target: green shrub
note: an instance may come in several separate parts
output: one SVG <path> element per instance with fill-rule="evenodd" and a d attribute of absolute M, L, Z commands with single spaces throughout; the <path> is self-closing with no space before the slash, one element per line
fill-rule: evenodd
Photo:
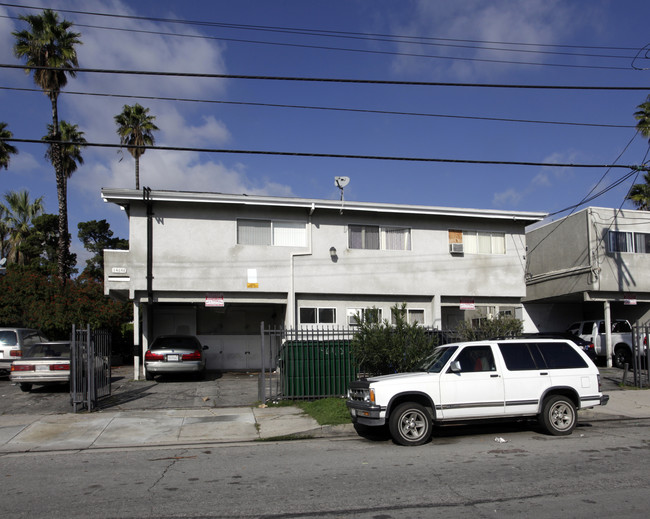
<path fill-rule="evenodd" d="M 426 355 L 430 353 L 436 344 L 436 340 L 428 334 L 424 328 L 416 323 L 408 324 L 406 313 L 406 303 L 392 307 L 392 311 L 396 321 L 392 326 L 386 318 L 382 321 L 369 319 L 361 321 L 357 315 L 358 329 L 351 343 L 351 350 L 361 371 L 374 375 L 412 371 Z M 376 315 L 379 313 L 370 311 L 367 315 Z"/>

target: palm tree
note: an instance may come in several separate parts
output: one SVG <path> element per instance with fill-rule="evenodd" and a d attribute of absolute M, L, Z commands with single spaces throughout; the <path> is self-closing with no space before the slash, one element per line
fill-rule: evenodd
<path fill-rule="evenodd" d="M 626 198 L 632 202 L 637 209 L 646 210 L 650 210 L 650 172 L 646 172 L 644 175 L 645 184 L 634 184 L 631 188 Z M 647 101 L 638 106 L 639 110 L 633 114 L 638 121 L 636 126 L 637 130 L 643 137 L 648 138 L 650 144 L 650 96 L 648 96 Z"/>
<path fill-rule="evenodd" d="M 58 152 L 60 156 L 60 166 L 63 178 L 61 189 L 59 191 L 59 200 L 67 208 L 67 181 L 77 169 L 84 162 L 81 153 L 81 149 L 87 142 L 84 136 L 84 132 L 80 131 L 77 125 L 67 123 L 66 121 L 62 120 L 59 125 L 58 140 L 62 144 L 50 144 L 45 155 L 48 160 L 53 164 L 55 159 L 55 149 L 58 148 Z M 55 140 L 53 128 L 51 124 L 48 127 L 48 135 L 44 136 L 41 140 L 48 142 Z M 65 248 L 66 256 L 69 255 L 69 245 L 70 237 L 68 234 Z M 68 227 L 67 210 L 64 215 L 65 220 L 63 226 L 67 231 Z"/>
<path fill-rule="evenodd" d="M 17 31 L 12 33 L 16 40 L 13 50 L 17 58 L 25 59 L 27 67 L 34 67 L 34 81 L 50 99 L 52 108 L 52 141 L 59 141 L 59 130 L 57 101 L 60 91 L 67 83 L 67 76 L 76 77 L 75 68 L 79 66 L 75 46 L 81 43 L 80 34 L 68 30 L 73 24 L 66 20 L 60 21 L 57 13 L 47 8 L 41 15 L 27 15 L 19 17 L 30 25 L 30 30 Z M 59 276 L 61 280 L 65 280 L 65 263 L 68 253 L 67 204 L 64 194 L 65 178 L 63 171 L 60 149 L 57 144 L 53 144 L 51 150 L 56 177 L 59 208 L 59 244 L 57 257 Z M 26 73 L 30 72 L 33 68 L 27 68 Z"/>
<path fill-rule="evenodd" d="M 123 111 L 114 117 L 115 122 L 118 127 L 117 132 L 120 138 L 120 144 L 126 146 L 129 152 L 135 158 L 135 181 L 136 189 L 140 189 L 139 172 L 139 158 L 146 150 L 140 146 L 150 146 L 154 144 L 155 140 L 152 132 L 160 129 L 153 122 L 156 116 L 148 115 L 149 108 L 145 108 L 137 103 L 133 106 L 127 105 L 123 105 Z"/>
<path fill-rule="evenodd" d="M 3 219 L 9 235 L 9 252 L 7 256 L 9 260 L 19 264 L 24 264 L 24 258 L 20 251 L 20 245 L 30 232 L 33 218 L 43 213 L 43 196 L 30 203 L 29 194 L 27 190 L 23 190 L 18 192 L 14 191 L 7 192 L 4 196 L 5 204 L 0 204 L 5 215 Z"/>
<path fill-rule="evenodd" d="M 649 138 L 649 144 L 650 142 L 650 94 L 647 98 L 646 102 L 645 102 L 638 106 L 639 110 L 633 114 L 638 121 L 636 128 L 645 138 Z"/>
<path fill-rule="evenodd" d="M 7 169 L 10 161 L 10 155 L 19 153 L 18 150 L 13 146 L 5 142 L 7 139 L 11 139 L 13 136 L 12 132 L 6 129 L 8 123 L 0 122 L 0 169 Z"/>

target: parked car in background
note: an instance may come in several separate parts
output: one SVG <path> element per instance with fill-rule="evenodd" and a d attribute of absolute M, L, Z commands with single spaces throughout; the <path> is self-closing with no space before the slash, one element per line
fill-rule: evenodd
<path fill-rule="evenodd" d="M 39 330 L 28 328 L 0 327 L 0 372 L 9 374 L 13 361 L 21 358 L 24 349 L 36 343 L 49 341 Z"/>
<path fill-rule="evenodd" d="M 611 332 L 612 358 L 614 366 L 618 368 L 623 368 L 625 364 L 631 365 L 633 352 L 632 341 L 632 329 L 631 325 L 627 320 L 619 319 L 613 319 L 611 322 Z M 588 321 L 581 321 L 573 323 L 568 327 L 567 332 L 577 335 L 586 340 L 594 343 L 596 356 L 606 359 L 607 354 L 606 347 L 606 329 L 604 320 L 592 320 Z"/>
<path fill-rule="evenodd" d="M 146 380 L 153 380 L 155 375 L 190 373 L 195 374 L 197 378 L 203 378 L 206 367 L 206 360 L 203 352 L 208 349 L 207 345 L 203 347 L 197 337 L 190 335 L 163 335 L 155 338 L 150 348 L 146 351 L 144 360 L 145 376 Z"/>
<path fill-rule="evenodd" d="M 71 343 L 67 341 L 59 341 L 57 342 L 45 342 L 34 344 L 24 351 L 22 358 L 13 362 L 11 367 L 10 380 L 15 383 L 19 384 L 21 391 L 30 392 L 34 384 L 64 384 L 70 382 L 70 359 Z"/>

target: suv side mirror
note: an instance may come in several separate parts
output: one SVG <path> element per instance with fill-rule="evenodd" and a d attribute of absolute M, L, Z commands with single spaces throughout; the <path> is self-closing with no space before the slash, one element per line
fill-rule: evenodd
<path fill-rule="evenodd" d="M 454 373 L 458 373 L 462 371 L 460 362 L 458 361 L 453 361 L 450 365 L 449 371 Z"/>

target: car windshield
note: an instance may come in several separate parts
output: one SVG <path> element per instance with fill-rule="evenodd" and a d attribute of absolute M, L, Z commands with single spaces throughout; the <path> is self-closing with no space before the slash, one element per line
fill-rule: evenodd
<path fill-rule="evenodd" d="M 9 346 L 13 346 L 17 344 L 17 334 L 13 331 L 6 330 L 2 330 L 0 333 L 0 345 Z"/>
<path fill-rule="evenodd" d="M 199 348 L 196 339 L 192 337 L 158 337 L 154 342 L 151 349 L 195 349 Z"/>
<path fill-rule="evenodd" d="M 32 346 L 28 349 L 24 357 L 27 358 L 55 358 L 59 357 L 66 358 L 70 357 L 70 343 L 40 343 Z"/>
<path fill-rule="evenodd" d="M 423 360 L 419 367 L 419 371 L 424 371 L 434 373 L 439 373 L 452 355 L 456 350 L 458 346 L 442 346 L 434 349 L 433 353 Z"/>

